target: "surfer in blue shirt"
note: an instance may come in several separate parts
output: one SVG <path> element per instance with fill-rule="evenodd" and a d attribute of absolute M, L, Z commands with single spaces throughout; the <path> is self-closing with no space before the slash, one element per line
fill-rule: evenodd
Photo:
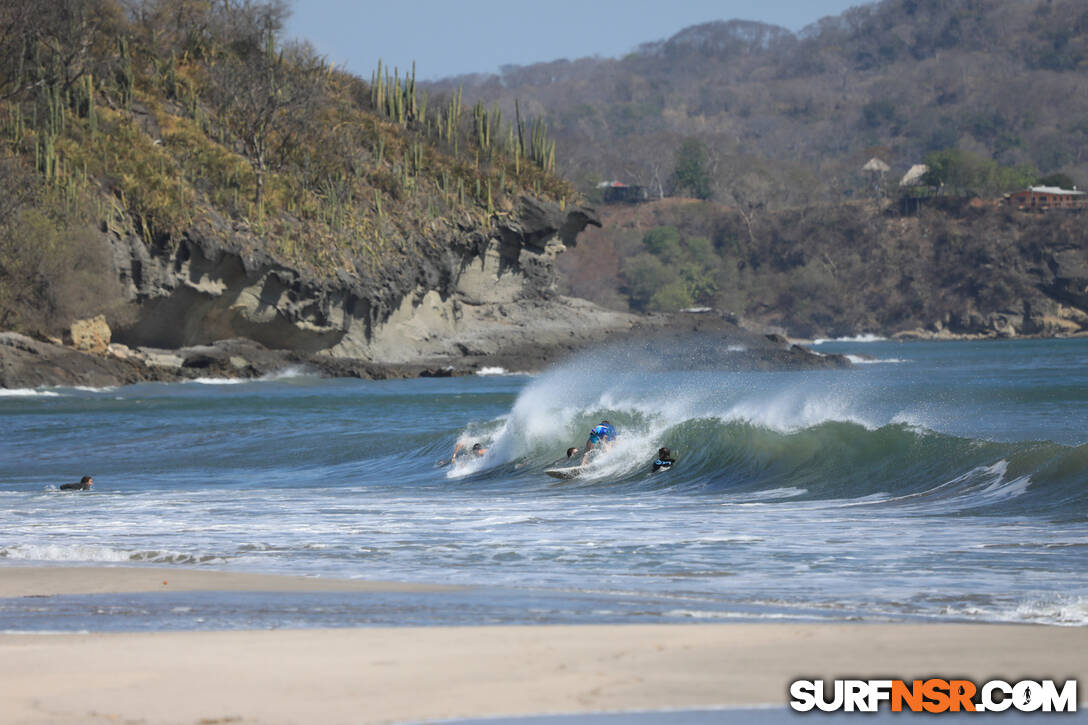
<path fill-rule="evenodd" d="M 605 450 L 610 447 L 614 443 L 616 436 L 616 432 L 613 426 L 607 420 L 603 420 L 591 430 L 585 446 L 585 452 L 581 460 L 580 465 L 584 465 L 592 453 L 597 450 Z"/>

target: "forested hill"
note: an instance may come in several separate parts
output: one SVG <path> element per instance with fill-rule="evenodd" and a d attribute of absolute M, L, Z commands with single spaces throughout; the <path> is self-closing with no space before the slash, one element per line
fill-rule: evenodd
<path fill-rule="evenodd" d="M 531 231 L 539 248 L 562 225 L 574 198 L 570 185 L 553 174 L 554 148 L 541 125 L 526 114 L 503 118 L 449 96 L 417 93 L 413 70 L 378 67 L 368 81 L 333 68 L 310 47 L 282 36 L 288 5 L 280 0 L 0 0 L 0 291 L 0 329 L 57 336 L 72 319 L 105 312 L 117 338 L 136 344 L 193 344 L 244 334 L 277 346 L 325 349 L 356 334 L 362 346 L 410 293 L 453 292 L 460 271 L 486 255 L 500 236 L 506 241 L 506 268 L 517 270 L 518 249 Z M 584 218 L 564 230 L 569 237 L 584 226 Z M 533 221 L 523 218 L 527 197 Z"/>
<path fill-rule="evenodd" d="M 522 99 L 522 110 L 546 117 L 561 150 L 560 169 L 584 191 L 603 179 L 647 186 L 653 195 L 680 194 L 736 203 L 784 207 L 840 200 L 866 193 L 872 184 L 861 168 L 874 155 L 892 167 L 884 182 L 895 180 L 932 153 L 953 150 L 978 163 L 990 162 L 1011 172 L 972 179 L 973 192 L 1000 196 L 1009 183 L 1056 173 L 1088 184 L 1088 5 L 1081 0 L 885 0 L 824 19 L 795 34 L 780 27 L 735 20 L 692 26 L 665 40 L 644 44 L 621 59 L 588 58 L 503 68 L 501 74 L 450 78 L 436 85 L 445 89 L 463 87 L 466 98 L 512 107 L 514 96 Z M 701 156 L 699 175 L 674 173 L 685 154 Z"/>

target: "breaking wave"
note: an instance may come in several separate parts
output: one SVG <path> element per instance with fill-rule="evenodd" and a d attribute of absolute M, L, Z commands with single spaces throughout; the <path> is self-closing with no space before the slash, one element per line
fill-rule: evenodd
<path fill-rule="evenodd" d="M 589 358 L 555 369 L 527 385 L 506 415 L 468 427 L 461 442 L 482 441 L 488 449 L 486 457 L 459 461 L 446 475 L 451 478 L 540 480 L 547 467 L 576 465 L 580 459 L 562 460 L 569 446 L 583 447 L 590 427 L 607 418 L 620 432 L 615 446 L 590 461 L 575 484 L 719 494 L 754 501 L 835 501 L 845 505 L 877 505 L 907 507 L 934 513 L 962 511 L 1030 512 L 1068 517 L 1088 503 L 1088 444 L 1075 446 L 1046 441 L 992 441 L 941 433 L 928 426 L 924 416 L 874 407 L 862 391 L 831 387 L 818 380 L 774 389 L 737 386 L 721 376 L 684 375 L 682 379 L 655 371 L 597 372 L 611 361 Z M 679 461 L 667 475 L 650 475 L 650 464 L 660 446 L 668 446 Z"/>

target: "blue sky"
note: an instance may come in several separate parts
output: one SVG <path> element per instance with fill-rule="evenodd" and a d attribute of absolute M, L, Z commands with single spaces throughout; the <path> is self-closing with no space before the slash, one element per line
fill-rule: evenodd
<path fill-rule="evenodd" d="M 589 56 L 618 57 L 635 48 L 639 43 L 663 39 L 690 25 L 713 20 L 746 19 L 779 25 L 795 31 L 827 15 L 837 15 L 851 6 L 866 4 L 865 0 L 763 0 L 759 3 L 734 0 L 541 0 L 535 2 L 488 0 L 415 0 L 409 3 L 336 0 L 295 0 L 287 35 L 309 40 L 329 61 L 367 79 L 379 58 L 390 65 L 408 68 L 414 59 L 419 79 L 432 79 L 472 72 L 496 72 L 502 64 L 526 64 L 563 58 L 574 59 Z"/>

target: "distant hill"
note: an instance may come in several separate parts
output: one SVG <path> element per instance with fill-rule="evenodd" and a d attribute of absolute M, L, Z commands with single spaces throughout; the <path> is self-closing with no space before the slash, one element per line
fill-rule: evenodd
<path fill-rule="evenodd" d="M 522 98 L 522 109 L 545 118 L 557 143 L 559 169 L 582 190 L 591 193 L 596 182 L 613 179 L 648 187 L 652 196 L 677 194 L 733 203 L 787 207 L 870 195 L 876 182 L 893 188 L 901 175 L 932 152 L 956 149 L 1030 175 L 1061 174 L 1088 184 L 1088 5 L 1081 0 L 885 0 L 821 20 L 798 33 L 762 23 L 729 20 L 690 27 L 665 40 L 647 43 L 620 59 L 586 58 L 503 68 L 501 74 L 455 77 L 429 86 L 446 91 L 463 86 L 465 97 L 511 110 L 514 98 Z M 891 167 L 885 177 L 875 180 L 860 169 L 874 155 Z M 999 183 L 972 190 L 991 195 L 1003 191 Z M 699 178 L 683 175 L 685 152 Z"/>
<path fill-rule="evenodd" d="M 506 109 L 519 97 L 522 109 L 545 118 L 557 145 L 558 169 L 601 207 L 603 225 L 559 261 L 572 293 L 621 310 L 671 310 L 706 306 L 753 324 L 778 327 L 801 337 L 873 332 L 937 337 L 1084 334 L 1088 329 L 1088 243 L 1082 210 L 1031 215 L 999 202 L 1003 195 L 1037 182 L 1068 187 L 1088 183 L 1088 4 L 1081 0 L 882 0 L 821 20 L 798 33 L 762 23 L 731 20 L 696 25 L 616 59 L 588 58 L 503 68 L 500 74 L 450 78 L 428 87 L 434 92 L 461 88 L 466 98 Z M 616 182 L 643 187 L 624 194 L 601 182 Z M 644 191 L 650 203 L 610 204 L 613 199 L 641 200 Z M 909 170 L 915 180 L 900 185 Z"/>

